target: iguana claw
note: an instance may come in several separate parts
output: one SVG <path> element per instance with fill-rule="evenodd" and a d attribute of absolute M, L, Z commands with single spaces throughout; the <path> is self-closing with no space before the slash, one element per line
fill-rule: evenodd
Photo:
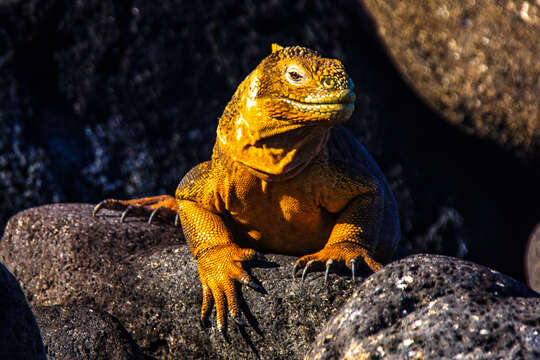
<path fill-rule="evenodd" d="M 161 206 L 153 210 L 148 219 L 147 223 L 150 224 L 152 223 L 154 217 L 160 210 L 164 208 L 165 207 Z"/>
<path fill-rule="evenodd" d="M 133 205 L 128 205 L 124 211 L 122 212 L 120 220 L 121 223 L 124 223 L 125 219 L 129 212 L 133 210 Z"/>
<path fill-rule="evenodd" d="M 227 334 L 226 330 L 224 326 L 218 326 L 218 330 L 224 339 L 224 340 L 228 342 L 230 341 Z"/>
<path fill-rule="evenodd" d="M 103 201 L 99 203 L 94 207 L 93 212 L 93 217 L 96 217 L 97 214 L 102 207 L 104 202 L 105 201 Z"/>
<path fill-rule="evenodd" d="M 239 316 L 234 318 L 234 322 L 239 326 L 245 326 L 246 324 L 243 319 Z"/>
<path fill-rule="evenodd" d="M 352 275 L 352 281 L 355 282 L 356 280 L 356 270 L 357 260 L 353 258 L 353 259 L 350 260 Z"/>
<path fill-rule="evenodd" d="M 308 261 L 303 271 L 302 276 L 302 282 L 304 282 L 306 274 L 308 273 L 308 270 L 312 264 L 313 264 L 315 260 L 312 260 Z"/>
<path fill-rule="evenodd" d="M 265 294 L 267 294 L 266 290 L 261 286 L 252 281 L 251 281 L 244 284 L 259 292 Z"/>
<path fill-rule="evenodd" d="M 324 279 L 324 283 L 327 284 L 329 272 L 330 272 L 331 265 L 332 265 L 334 261 L 333 259 L 329 259 L 326 263 L 326 267 Z"/>
<path fill-rule="evenodd" d="M 296 273 L 299 268 L 300 264 L 299 266 L 299 262 L 296 262 L 292 270 L 293 279 L 294 278 L 296 277 Z"/>

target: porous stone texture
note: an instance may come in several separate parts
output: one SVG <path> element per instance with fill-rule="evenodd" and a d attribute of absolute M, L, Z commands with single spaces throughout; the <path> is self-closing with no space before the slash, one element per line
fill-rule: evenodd
<path fill-rule="evenodd" d="M 510 147 L 536 158 L 540 149 L 540 103 L 538 99 L 540 92 L 540 42 L 534 40 L 540 37 L 540 3 L 536 1 L 507 1 L 485 0 L 468 1 L 382 0 L 362 0 L 364 4 L 374 18 L 377 30 L 397 66 L 413 88 L 449 121 L 470 133 L 493 140 L 504 146 Z"/>
<path fill-rule="evenodd" d="M 375 25 L 358 0 L 294 2 L 286 0 L 256 1 L 188 1 L 182 0 L 121 2 L 110 0 L 32 0 L 0 2 L 0 195 L 0 227 L 19 210 L 52 202 L 97 202 L 109 197 L 125 199 L 161 194 L 173 194 L 180 179 L 192 166 L 209 159 L 219 116 L 238 85 L 270 51 L 271 43 L 309 46 L 325 56 L 341 59 L 355 84 L 356 110 L 347 125 L 371 153 L 388 179 L 399 203 L 404 245 L 410 249 L 468 258 L 524 280 L 523 254 L 529 233 L 540 217 L 536 199 L 540 198 L 540 174 L 516 159 L 514 153 L 458 130 L 424 104 L 402 79 L 374 31 Z M 535 5 L 529 0 L 529 15 Z M 475 40 L 485 34 L 471 34 Z M 518 35 L 507 31 L 509 38 Z"/>
<path fill-rule="evenodd" d="M 22 290 L 14 276 L 10 272 L 1 262 L 0 265 L 0 359 L 27 360 L 47 360 L 44 349 L 39 327 Z"/>
<path fill-rule="evenodd" d="M 248 288 L 243 290 L 246 327 L 238 327 L 229 320 L 227 342 L 215 327 L 203 329 L 199 326 L 201 290 L 196 263 L 181 237 L 179 228 L 163 223 L 146 224 L 146 219 L 128 218 L 124 224 L 120 223 L 119 213 L 105 210 L 96 217 L 91 216 L 93 206 L 77 204 L 58 204 L 29 209 L 16 215 L 9 221 L 0 244 L 0 258 L 8 264 L 19 278 L 33 306 L 44 305 L 75 304 L 105 311 L 117 317 L 145 353 L 161 359 L 176 358 L 215 358 L 234 359 L 259 358 L 265 359 L 288 358 L 301 358 L 331 315 L 344 303 L 355 287 L 348 275 L 330 274 L 329 285 L 325 286 L 320 272 L 308 276 L 304 284 L 298 279 L 292 279 L 292 268 L 297 258 L 268 254 L 269 263 L 251 263 L 251 271 L 269 293 L 265 295 Z M 213 314 L 210 322 L 216 321 Z"/>
<path fill-rule="evenodd" d="M 109 314 L 85 307 L 75 306 L 57 306 L 41 307 L 34 307 L 35 314 L 42 333 L 48 359 L 79 359 L 83 360 L 104 359 L 133 360 L 151 360 L 152 358 L 144 355 L 118 320 Z"/>
<path fill-rule="evenodd" d="M 520 282 L 483 266 L 449 257 L 429 255 L 415 255 L 390 264 L 364 281 L 318 336 L 316 341 L 305 359 L 423 359 L 442 358 L 465 359 L 535 359 L 540 358 L 540 296 Z"/>
<path fill-rule="evenodd" d="M 529 239 L 525 256 L 525 260 L 527 280 L 527 284 L 533 289 L 538 292 L 540 292 L 540 222 L 532 232 Z"/>

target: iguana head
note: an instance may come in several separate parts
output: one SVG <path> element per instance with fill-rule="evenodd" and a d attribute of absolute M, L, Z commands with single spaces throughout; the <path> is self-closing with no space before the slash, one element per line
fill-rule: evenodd
<path fill-rule="evenodd" d="M 315 51 L 302 47 L 282 47 L 273 43 L 271 52 L 241 84 L 226 108 L 218 126 L 218 138 L 216 145 L 218 151 L 247 166 L 259 176 L 269 180 L 278 180 L 294 176 L 304 168 L 320 151 L 326 142 L 328 131 L 332 126 L 349 119 L 354 109 L 355 95 L 353 91 L 353 83 L 346 73 L 340 60 L 323 58 Z"/>

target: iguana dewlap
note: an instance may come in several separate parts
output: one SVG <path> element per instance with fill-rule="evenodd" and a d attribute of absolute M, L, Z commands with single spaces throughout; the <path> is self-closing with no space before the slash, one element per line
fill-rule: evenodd
<path fill-rule="evenodd" d="M 182 180 L 177 189 L 175 203 L 172 197 L 164 196 L 124 201 L 107 199 L 96 207 L 96 212 L 102 207 L 128 210 L 138 208 L 155 212 L 169 209 L 177 212 L 188 244 L 197 262 L 203 291 L 201 318 L 205 322 L 215 302 L 218 327 L 224 329 L 227 310 L 236 321 L 242 321 L 234 281 L 257 287 L 242 266 L 242 261 L 254 258 L 257 251 L 301 256 L 294 267 L 307 269 L 317 263 L 330 268 L 331 264 L 341 262 L 354 270 L 358 260 L 363 261 L 375 272 L 392 256 L 400 237 L 399 217 L 395 200 L 384 176 L 366 149 L 340 124 L 349 119 L 354 109 L 355 96 L 352 83 L 340 61 L 321 57 L 317 52 L 303 47 L 281 47 L 273 44 L 272 51 L 240 85 L 220 118 L 212 158 L 192 169 Z"/>

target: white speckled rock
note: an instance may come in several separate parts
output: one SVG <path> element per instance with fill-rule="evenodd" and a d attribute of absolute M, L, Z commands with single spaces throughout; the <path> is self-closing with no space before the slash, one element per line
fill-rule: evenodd
<path fill-rule="evenodd" d="M 401 359 L 410 358 L 427 359 L 440 358 L 471 359 L 486 358 L 537 359 L 540 355 L 540 296 L 518 281 L 483 266 L 449 257 L 430 255 L 415 255 L 390 264 L 366 280 L 320 334 L 305 359 Z"/>

